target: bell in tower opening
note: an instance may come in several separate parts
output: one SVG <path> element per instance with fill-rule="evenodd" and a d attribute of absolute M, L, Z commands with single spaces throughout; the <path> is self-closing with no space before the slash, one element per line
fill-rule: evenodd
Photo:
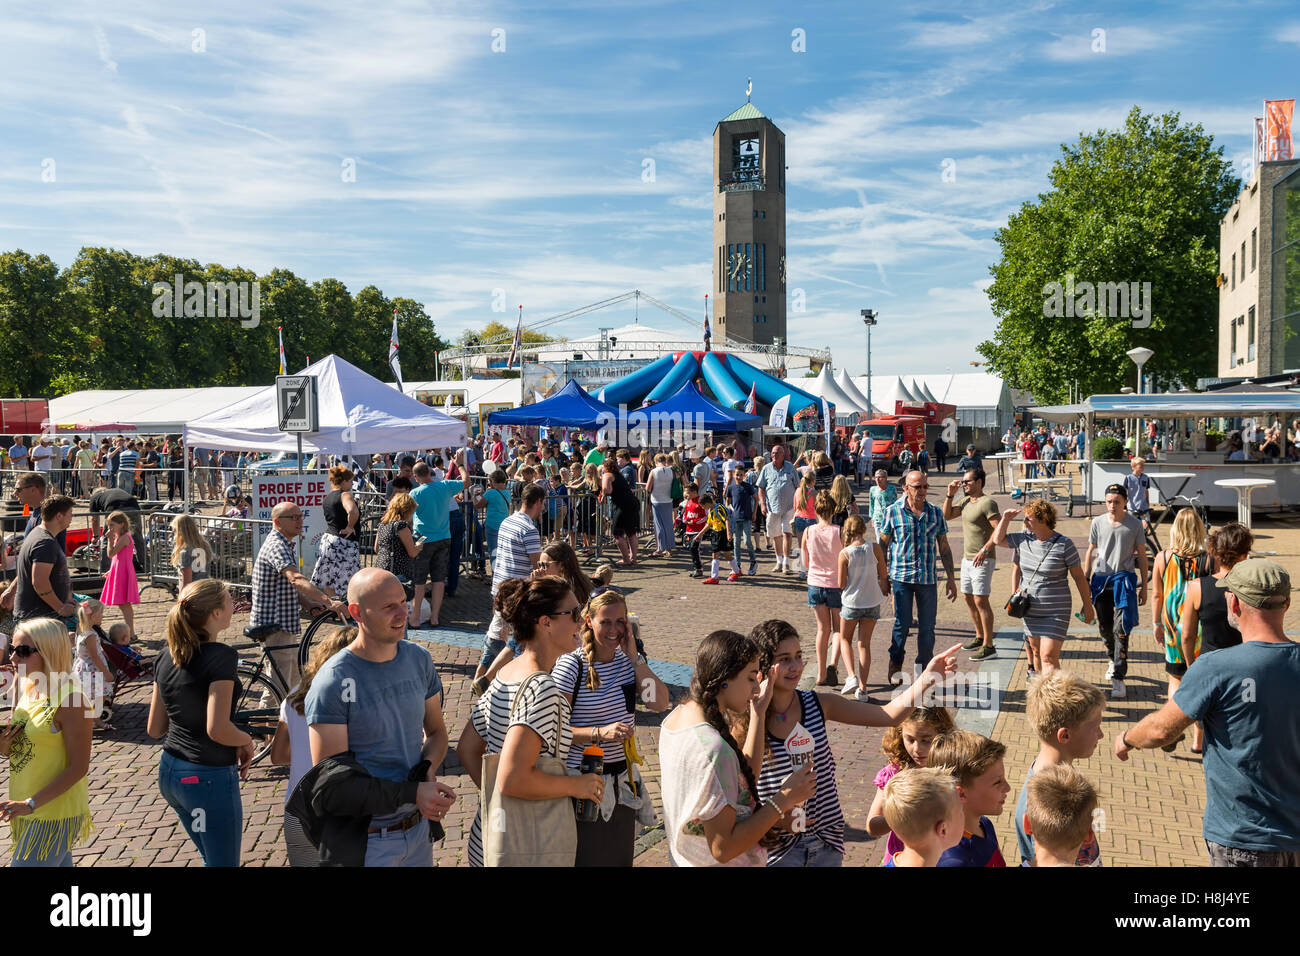
<path fill-rule="evenodd" d="M 714 269 L 714 329 L 724 343 L 727 337 L 737 341 L 758 344 L 788 341 L 786 325 L 784 134 L 749 101 L 719 122 L 714 133 Z"/>

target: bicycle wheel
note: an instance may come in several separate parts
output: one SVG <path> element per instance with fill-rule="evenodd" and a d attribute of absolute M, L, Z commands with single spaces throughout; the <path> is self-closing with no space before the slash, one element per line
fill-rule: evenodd
<path fill-rule="evenodd" d="M 321 628 L 326 624 L 348 625 L 352 622 L 329 610 L 325 610 L 313 618 L 303 633 L 298 652 L 298 662 L 300 671 L 306 667 L 313 645 L 319 640 Z"/>
<path fill-rule="evenodd" d="M 259 665 L 244 661 L 237 667 L 237 676 L 240 686 L 240 692 L 234 703 L 234 724 L 253 737 L 256 748 L 252 764 L 256 765 L 269 755 L 280 714 L 280 706 L 284 698 L 284 693 L 277 683 L 264 672 Z"/>

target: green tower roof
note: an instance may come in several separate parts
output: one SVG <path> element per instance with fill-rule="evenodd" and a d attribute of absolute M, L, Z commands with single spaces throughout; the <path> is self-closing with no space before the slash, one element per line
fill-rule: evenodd
<path fill-rule="evenodd" d="M 749 102 L 748 102 L 724 118 L 719 122 L 765 118 L 761 112 Z"/>

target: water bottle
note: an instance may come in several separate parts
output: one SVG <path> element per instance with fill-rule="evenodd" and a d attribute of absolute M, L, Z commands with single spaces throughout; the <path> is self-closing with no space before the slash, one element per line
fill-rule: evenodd
<path fill-rule="evenodd" d="M 603 774 L 604 762 L 604 750 L 596 744 L 591 744 L 584 748 L 580 769 L 581 774 L 593 773 L 598 775 Z M 585 799 L 577 800 L 576 814 L 578 819 L 585 822 L 594 822 L 598 820 L 600 804 L 596 801 Z"/>

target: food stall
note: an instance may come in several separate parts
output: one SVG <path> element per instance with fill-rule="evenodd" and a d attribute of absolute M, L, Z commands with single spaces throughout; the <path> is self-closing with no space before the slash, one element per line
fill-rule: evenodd
<path fill-rule="evenodd" d="M 1097 501 L 1108 484 L 1122 481 L 1131 471 L 1128 460 L 1100 461 L 1091 459 L 1092 443 L 1097 422 L 1134 419 L 1193 422 L 1205 419 L 1255 419 L 1265 424 L 1276 419 L 1286 424 L 1300 417 L 1300 393 L 1279 388 L 1268 392 L 1226 392 L 1094 395 L 1075 405 L 1035 407 L 1030 412 L 1044 421 L 1069 424 L 1084 423 L 1087 435 L 1086 460 L 1082 463 L 1088 500 Z M 1190 451 L 1160 451 L 1158 459 L 1147 462 L 1146 471 L 1158 485 L 1162 502 L 1180 493 L 1199 497 L 1201 505 L 1217 509 L 1237 509 L 1240 497 L 1232 485 L 1223 485 L 1218 482 L 1255 478 L 1273 482 L 1253 490 L 1252 504 L 1261 511 L 1300 507 L 1300 463 L 1277 460 L 1224 461 L 1225 449 L 1205 451 L 1192 441 Z M 1171 477 L 1161 483 L 1162 471 Z"/>

